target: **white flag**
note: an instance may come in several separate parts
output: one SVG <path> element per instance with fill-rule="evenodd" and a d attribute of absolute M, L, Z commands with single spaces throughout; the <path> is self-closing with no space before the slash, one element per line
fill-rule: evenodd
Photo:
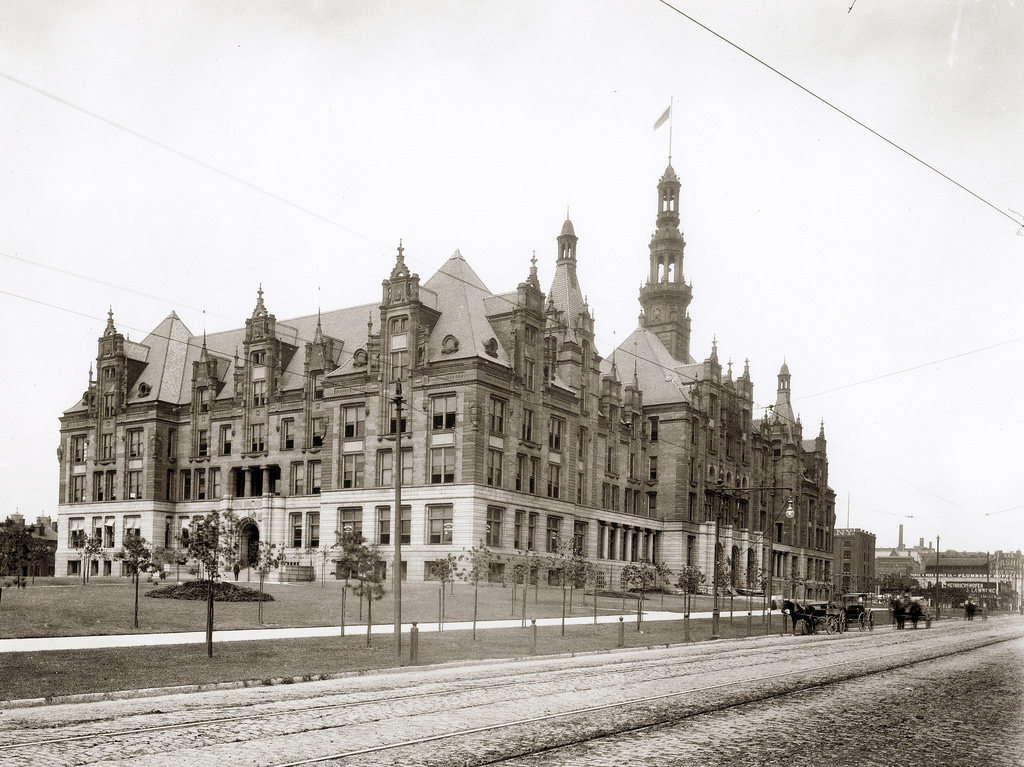
<path fill-rule="evenodd" d="M 653 129 L 656 130 L 664 124 L 670 117 L 672 108 L 671 104 L 657 120 L 654 124 Z"/>

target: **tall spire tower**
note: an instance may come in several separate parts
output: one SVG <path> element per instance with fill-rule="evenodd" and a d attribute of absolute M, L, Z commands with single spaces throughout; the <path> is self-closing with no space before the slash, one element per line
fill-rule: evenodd
<path fill-rule="evenodd" d="M 650 271 L 647 283 L 640 290 L 640 302 L 643 308 L 641 325 L 656 334 L 673 357 L 682 362 L 690 362 L 690 320 L 687 310 L 692 297 L 692 286 L 685 284 L 683 273 L 684 238 L 679 228 L 680 219 L 678 207 L 681 184 L 670 163 L 658 183 L 658 204 L 657 227 L 650 244 Z"/>

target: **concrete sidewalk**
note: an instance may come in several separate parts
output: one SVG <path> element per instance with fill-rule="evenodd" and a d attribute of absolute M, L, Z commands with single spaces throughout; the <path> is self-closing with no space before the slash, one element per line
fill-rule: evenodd
<path fill-rule="evenodd" d="M 190 644 L 204 644 L 207 640 L 205 631 L 156 634 L 132 634 L 5 639 L 0 641 L 0 653 L 6 653 Z M 213 639 L 215 643 L 317 637 L 337 637 L 341 635 L 340 625 L 315 627 L 300 627 L 213 631 Z M 519 628 L 523 625 L 520 619 L 477 621 L 477 630 L 501 628 Z M 646 611 L 643 617 L 645 622 L 683 620 L 683 614 L 676 612 Z M 597 623 L 617 623 L 621 618 L 626 625 L 635 624 L 636 612 L 597 616 Z M 443 631 L 471 630 L 474 625 L 471 621 L 443 622 Z M 345 636 L 366 635 L 366 624 L 345 624 Z M 594 624 L 594 616 L 575 616 L 564 619 L 567 625 Z M 371 634 L 393 634 L 394 628 L 392 623 L 371 625 Z M 536 618 L 537 627 L 561 626 L 561 617 Z M 438 623 L 416 623 L 417 629 L 422 632 L 438 632 Z M 690 613 L 691 620 L 711 620 L 712 612 Z M 407 634 L 412 626 L 403 623 L 403 633 Z M 772 621 L 781 621 L 781 616 L 773 613 Z M 528 618 L 527 627 L 532 624 Z"/>

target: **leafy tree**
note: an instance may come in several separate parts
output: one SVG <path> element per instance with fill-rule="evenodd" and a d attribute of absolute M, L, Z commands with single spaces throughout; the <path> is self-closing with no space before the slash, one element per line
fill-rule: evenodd
<path fill-rule="evenodd" d="M 459 558 L 450 552 L 444 559 L 434 561 L 429 565 L 431 573 L 440 581 L 440 602 L 439 631 L 444 622 L 445 616 L 445 601 L 444 596 L 446 583 L 451 583 L 453 591 L 455 577 L 460 577 Z"/>
<path fill-rule="evenodd" d="M 259 578 L 258 623 L 263 624 L 264 585 L 266 577 L 269 571 L 280 566 L 284 558 L 284 551 L 277 551 L 277 545 L 268 543 L 264 541 L 260 541 L 255 552 L 255 559 L 250 561 L 250 567 L 254 567 L 258 570 Z"/>
<path fill-rule="evenodd" d="M 55 546 L 45 539 L 33 535 L 30 537 L 29 550 L 29 568 L 33 583 L 40 565 L 48 561 L 53 555 L 55 550 Z"/>
<path fill-rule="evenodd" d="M 336 543 L 330 548 L 335 553 L 334 560 L 338 577 L 344 578 L 345 582 L 342 591 L 342 610 L 343 630 L 344 632 L 345 599 L 349 585 L 349 580 L 357 578 L 357 574 L 361 566 L 360 563 L 365 554 L 365 540 L 363 536 L 349 530 L 344 532 L 336 532 Z M 360 616 L 361 620 L 362 603 L 360 599 Z"/>
<path fill-rule="evenodd" d="M 153 568 L 153 548 L 142 537 L 133 535 L 126 535 L 121 549 L 116 556 L 127 565 L 129 575 L 133 578 L 135 585 L 134 612 L 134 628 L 138 628 L 139 583 L 141 574 Z"/>
<path fill-rule="evenodd" d="M 82 564 L 83 583 L 88 583 L 90 565 L 100 554 L 103 550 L 102 539 L 96 535 L 87 535 L 84 539 L 84 545 L 81 550 Z"/>
<path fill-rule="evenodd" d="M 695 594 L 700 586 L 706 582 L 706 575 L 698 568 L 692 565 L 681 568 L 678 574 L 676 582 L 677 587 L 684 591 L 685 599 L 685 615 L 689 616 L 691 601 L 691 594 Z"/>
<path fill-rule="evenodd" d="M 15 577 L 16 586 L 22 586 L 23 571 L 30 565 L 32 558 L 32 537 L 30 532 L 22 523 L 11 520 L 0 523 L 0 576 L 6 575 Z"/>
<path fill-rule="evenodd" d="M 638 631 L 642 622 L 643 604 L 646 597 L 646 592 L 654 590 L 659 584 L 661 579 L 669 577 L 672 573 L 663 563 L 653 563 L 646 559 L 628 564 L 624 567 L 621 575 L 622 583 L 628 588 L 641 591 L 638 603 Z"/>
<path fill-rule="evenodd" d="M 206 634 L 208 658 L 213 656 L 214 587 L 224 571 L 229 570 L 237 555 L 237 518 L 229 511 L 213 511 L 195 522 L 187 538 L 187 550 L 189 558 L 194 559 L 199 563 L 201 576 L 207 583 L 207 617 Z"/>
<path fill-rule="evenodd" d="M 458 557 L 459 562 L 464 560 L 469 564 L 467 568 L 458 571 L 459 577 L 468 582 L 472 582 L 474 586 L 473 639 L 476 640 L 476 626 L 478 614 L 478 598 L 479 582 L 482 577 L 489 577 L 491 561 L 495 558 L 489 547 L 482 545 L 473 548 Z"/>

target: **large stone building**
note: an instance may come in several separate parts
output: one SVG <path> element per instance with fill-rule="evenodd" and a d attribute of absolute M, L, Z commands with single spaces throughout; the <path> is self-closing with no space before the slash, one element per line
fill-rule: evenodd
<path fill-rule="evenodd" d="M 842 593 L 875 593 L 877 588 L 875 565 L 876 535 L 860 529 L 846 528 L 835 530 L 836 566 L 839 570 L 837 574 L 837 583 Z"/>
<path fill-rule="evenodd" d="M 689 304 L 693 287 L 683 280 L 684 240 L 679 228 L 679 181 L 670 165 L 658 183 L 657 229 L 650 244 L 650 272 L 640 295 L 640 327 L 604 360 L 595 349 L 594 321 L 577 278 L 577 237 L 568 219 L 557 238 L 554 278 L 546 294 L 538 282 L 536 260 L 516 290 L 492 294 L 458 251 L 423 283 L 406 265 L 401 245 L 378 302 L 278 322 L 260 288 L 252 314 L 239 329 L 195 337 L 173 312 L 140 343 L 125 339 L 110 316 L 86 390 L 61 419 L 58 574 L 75 574 L 86 534 L 99 537 L 106 553 L 95 566 L 98 575 L 118 573 L 112 554 L 129 533 L 173 549 L 196 517 L 220 508 L 241 518 L 242 560 L 258 540 L 283 545 L 295 562 L 335 543 L 336 533 L 349 527 L 390 553 L 393 531 L 395 434 L 402 431 L 402 552 L 406 578 L 429 578 L 429 562 L 483 543 L 500 555 L 493 577 L 528 551 L 543 553 L 570 539 L 613 580 L 631 560 L 658 560 L 673 568 L 696 565 L 711 579 L 716 538 L 733 587 L 758 585 L 771 536 L 775 577 L 786 593 L 822 597 L 832 579 L 834 493 L 829 487 L 824 430 L 807 440 L 790 403 L 790 372 L 782 365 L 774 405 L 757 419 L 748 366 L 734 379 L 731 362 L 723 370 L 715 346 L 701 363 L 691 357 Z M 399 381 L 405 406 L 398 419 L 394 399 Z M 791 498 L 796 513 L 791 519 L 782 513 Z"/>

